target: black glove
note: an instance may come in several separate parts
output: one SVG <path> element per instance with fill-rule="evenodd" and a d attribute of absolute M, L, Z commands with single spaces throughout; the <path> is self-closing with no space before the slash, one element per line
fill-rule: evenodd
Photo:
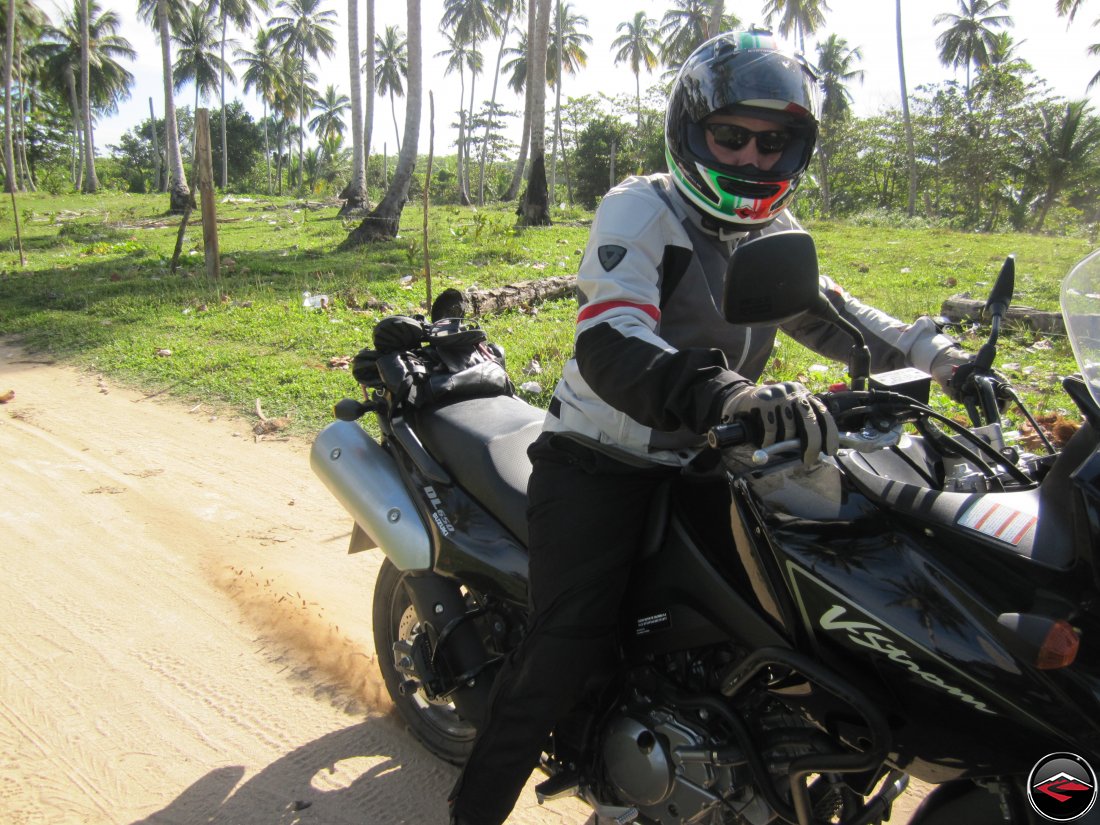
<path fill-rule="evenodd" d="M 801 445 L 803 463 L 808 466 L 815 462 L 821 452 L 832 456 L 838 448 L 838 431 L 834 420 L 821 401 L 812 395 L 806 387 L 796 381 L 767 385 L 746 384 L 735 389 L 724 400 L 722 408 L 722 421 L 727 423 L 737 418 L 745 418 L 757 432 L 759 447 L 766 447 L 780 441 L 797 439 Z"/>

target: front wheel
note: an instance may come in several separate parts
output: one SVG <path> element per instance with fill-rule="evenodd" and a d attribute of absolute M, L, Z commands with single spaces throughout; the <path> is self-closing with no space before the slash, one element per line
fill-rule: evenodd
<path fill-rule="evenodd" d="M 422 687 L 402 693 L 401 688 L 408 678 L 396 669 L 393 651 L 395 641 L 408 641 L 421 630 L 420 620 L 404 585 L 405 574 L 386 559 L 382 564 L 376 582 L 373 600 L 373 633 L 379 665 L 388 692 L 402 719 L 415 738 L 434 754 L 453 764 L 463 764 L 470 753 L 476 733 L 476 727 L 458 713 L 453 703 L 428 699 Z"/>

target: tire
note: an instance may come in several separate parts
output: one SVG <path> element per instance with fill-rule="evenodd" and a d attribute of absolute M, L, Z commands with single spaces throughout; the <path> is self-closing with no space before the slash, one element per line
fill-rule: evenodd
<path fill-rule="evenodd" d="M 452 764 L 462 765 L 469 756 L 476 733 L 476 726 L 459 715 L 453 704 L 430 700 L 420 688 L 403 696 L 399 686 L 408 678 L 396 670 L 393 653 L 394 642 L 410 639 L 419 628 L 419 619 L 403 584 L 405 574 L 386 559 L 381 566 L 376 582 L 373 599 L 373 633 L 379 665 L 387 690 L 401 718 L 413 736 L 435 755 Z"/>

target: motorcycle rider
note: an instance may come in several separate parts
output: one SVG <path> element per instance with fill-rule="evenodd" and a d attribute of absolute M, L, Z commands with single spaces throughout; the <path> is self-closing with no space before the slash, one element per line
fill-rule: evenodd
<path fill-rule="evenodd" d="M 836 450 L 836 427 L 826 409 L 798 382 L 757 386 L 773 348 L 777 328 L 732 326 L 719 311 L 728 257 L 738 243 L 764 233 L 801 228 L 787 209 L 809 164 L 817 136 L 818 90 L 814 72 L 801 58 L 781 51 L 768 32 L 722 33 L 699 47 L 684 63 L 671 89 L 665 124 L 667 173 L 631 178 L 612 189 L 599 205 L 579 271 L 575 350 L 553 395 L 542 435 L 528 451 L 534 467 L 529 484 L 530 628 L 495 680 L 488 716 L 450 799 L 452 825 L 498 825 L 507 819 L 555 724 L 590 690 L 604 684 L 618 657 L 617 622 L 634 555 L 641 544 L 656 487 L 699 457 L 708 427 L 737 415 L 755 418 L 767 444 L 797 438 L 807 465 Z M 838 310 L 864 332 L 876 371 L 911 365 L 929 372 L 946 387 L 954 369 L 970 359 L 926 317 L 907 325 L 855 300 L 824 276 L 821 288 Z M 843 361 L 851 348 L 851 338 L 820 320 L 800 317 L 781 326 L 785 333 L 822 354 Z"/>

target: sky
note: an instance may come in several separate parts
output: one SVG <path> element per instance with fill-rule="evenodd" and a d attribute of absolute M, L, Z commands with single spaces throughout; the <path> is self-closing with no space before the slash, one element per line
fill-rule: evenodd
<path fill-rule="evenodd" d="M 1072 26 L 1055 14 L 1055 0 L 1010 0 L 1009 11 L 1015 22 L 1011 32 L 1018 45 L 1017 54 L 1027 60 L 1056 93 L 1068 99 L 1088 97 L 1100 112 L 1100 82 L 1087 92 L 1087 83 L 1100 69 L 1100 56 L 1087 55 L 1088 45 L 1100 42 L 1100 28 L 1091 25 L 1100 14 L 1100 0 L 1085 0 Z M 856 114 L 866 116 L 900 104 L 895 25 L 895 3 L 890 0 L 829 0 L 823 37 L 834 32 L 861 49 L 865 82 L 851 86 Z M 588 66 L 575 78 L 566 73 L 562 91 L 564 97 L 588 94 L 634 94 L 635 78 L 626 64 L 614 65 L 611 47 L 617 25 L 642 10 L 658 21 L 669 4 L 660 0 L 620 0 L 591 3 L 572 0 L 572 10 L 589 18 Z M 119 113 L 97 124 L 96 143 L 100 152 L 149 115 L 149 96 L 159 117 L 163 115 L 163 94 L 159 46 L 151 30 L 132 12 L 137 0 L 102 0 L 103 6 L 120 12 L 124 34 L 139 53 L 136 63 L 130 66 L 136 80 L 130 100 L 120 105 Z M 434 56 L 447 48 L 436 23 L 442 16 L 443 0 L 421 0 L 424 38 L 425 86 L 420 152 L 428 152 L 428 90 L 435 99 L 435 153 L 453 153 L 454 134 L 448 129 L 459 93 L 459 76 L 444 74 L 446 58 Z M 941 12 L 958 13 L 958 0 L 901 0 L 907 87 L 966 77 L 940 65 L 935 39 L 944 26 L 935 26 L 932 19 Z M 332 58 L 323 58 L 316 73 L 321 87 L 333 82 L 344 94 L 350 89 L 346 38 L 347 0 L 328 0 L 325 6 L 338 14 L 337 50 Z M 376 102 L 372 151 L 396 154 L 396 140 L 389 99 Z M 376 32 L 391 24 L 407 29 L 406 6 L 401 0 L 375 0 Z M 498 43 L 483 47 L 486 72 L 478 78 L 477 100 L 489 99 Z M 727 0 L 726 7 L 747 23 L 764 22 L 758 11 L 764 0 Z M 497 100 L 507 109 L 522 115 L 523 99 L 513 94 L 501 79 Z M 238 97 L 257 118 L 263 113 L 260 101 L 231 85 L 226 90 L 227 101 Z M 177 94 L 177 105 L 193 105 L 194 93 L 191 86 Z M 660 68 L 655 75 L 642 74 L 642 89 L 659 80 Z M 399 97 L 396 114 L 399 129 L 403 129 L 404 108 Z M 253 32 L 237 36 L 241 45 L 250 48 Z M 813 56 L 815 41 L 807 40 L 806 51 Z M 360 26 L 365 28 L 365 13 L 360 6 Z M 515 119 L 514 132 L 519 130 L 519 117 Z"/>

